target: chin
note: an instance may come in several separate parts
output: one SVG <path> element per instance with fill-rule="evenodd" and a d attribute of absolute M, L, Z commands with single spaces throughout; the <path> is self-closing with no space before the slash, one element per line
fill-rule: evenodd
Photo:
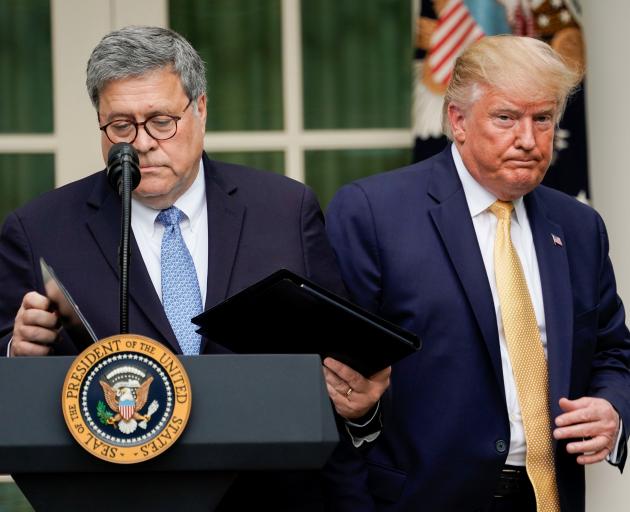
<path fill-rule="evenodd" d="M 166 193 L 163 189 L 144 187 L 138 187 L 133 193 L 139 198 L 148 199 L 162 196 Z"/>
<path fill-rule="evenodd" d="M 518 198 L 526 195 L 532 191 L 538 186 L 539 182 L 534 183 L 522 183 L 516 184 L 510 188 L 508 192 L 511 197 L 510 201 Z"/>
<path fill-rule="evenodd" d="M 152 174 L 142 174 L 140 183 L 135 192 L 138 196 L 149 197 L 168 194 L 174 187 L 174 183 L 172 181 L 162 178 L 151 173 Z"/>

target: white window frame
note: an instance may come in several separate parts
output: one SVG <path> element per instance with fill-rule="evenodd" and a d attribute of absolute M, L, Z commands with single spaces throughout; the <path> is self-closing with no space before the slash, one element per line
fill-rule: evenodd
<path fill-rule="evenodd" d="M 101 37 L 113 29 L 132 24 L 168 25 L 168 0 L 51 0 L 54 130 L 52 134 L 0 134 L 0 153 L 53 153 L 55 157 L 55 185 L 59 186 L 80 178 L 104 166 L 98 142 L 100 138 L 96 132 L 96 115 L 85 90 L 85 66 L 90 53 Z M 300 0 L 282 0 L 282 51 L 284 128 L 276 131 L 208 132 L 204 140 L 205 149 L 210 152 L 233 151 L 283 151 L 286 175 L 303 182 L 305 178 L 305 152 L 312 150 L 361 149 L 378 148 L 411 148 L 413 144 L 412 129 L 367 129 L 305 130 L 303 123 L 302 48 Z"/>

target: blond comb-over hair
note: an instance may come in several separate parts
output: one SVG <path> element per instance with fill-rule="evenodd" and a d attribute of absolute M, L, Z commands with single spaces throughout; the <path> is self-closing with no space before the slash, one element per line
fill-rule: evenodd
<path fill-rule="evenodd" d="M 504 94 L 530 98 L 535 101 L 555 100 L 557 107 L 556 123 L 560 121 L 569 97 L 576 89 L 582 78 L 582 72 L 569 66 L 560 55 L 547 44 L 534 38 L 509 35 L 487 36 L 469 47 L 457 58 L 452 76 L 448 85 L 443 104 L 442 119 L 443 132 L 451 141 L 453 137 L 448 117 L 448 105 L 453 104 L 465 111 L 478 99 L 483 87 L 498 91 Z"/>

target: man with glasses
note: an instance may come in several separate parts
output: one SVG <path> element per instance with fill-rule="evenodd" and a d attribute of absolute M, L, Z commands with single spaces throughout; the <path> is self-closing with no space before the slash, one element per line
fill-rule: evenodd
<path fill-rule="evenodd" d="M 334 258 L 326 239 L 321 211 L 314 195 L 306 186 L 282 176 L 210 160 L 203 150 L 206 119 L 206 82 L 203 62 L 191 45 L 176 32 L 156 27 L 128 27 L 106 35 L 93 51 L 87 66 L 87 89 L 98 116 L 104 160 L 113 144 L 121 142 L 131 143 L 138 153 L 142 181 L 133 193 L 133 233 L 129 312 L 129 330 L 167 344 L 177 353 L 192 354 L 220 352 L 220 347 L 198 335 L 189 319 L 282 267 L 295 271 L 338 293 L 344 293 Z M 7 217 L 0 239 L 0 353 L 11 357 L 76 354 L 76 347 L 58 331 L 58 319 L 44 294 L 38 264 L 40 256 L 49 262 L 74 297 L 100 339 L 118 333 L 118 256 L 120 200 L 102 171 L 43 195 Z M 368 379 L 335 360 L 326 359 L 324 369 L 329 392 L 337 411 L 357 427 L 372 422 L 375 405 L 389 383 L 389 368 Z M 319 482 L 293 474 L 272 480 L 256 474 L 246 492 L 233 492 L 224 509 L 247 509 L 254 498 L 259 505 L 268 500 L 275 510 L 320 509 Z M 368 427 L 354 438 L 355 443 L 363 442 Z"/>

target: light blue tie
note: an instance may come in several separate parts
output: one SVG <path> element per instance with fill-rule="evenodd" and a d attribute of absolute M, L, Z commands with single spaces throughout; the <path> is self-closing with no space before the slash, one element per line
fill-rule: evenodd
<path fill-rule="evenodd" d="M 184 355 L 199 354 L 201 336 L 195 332 L 195 326 L 191 322 L 191 318 L 202 312 L 202 305 L 200 289 L 194 263 L 182 236 L 179 223 L 184 217 L 183 212 L 173 206 L 160 212 L 155 220 L 164 225 L 164 231 L 161 247 L 161 282 L 163 307 Z"/>

